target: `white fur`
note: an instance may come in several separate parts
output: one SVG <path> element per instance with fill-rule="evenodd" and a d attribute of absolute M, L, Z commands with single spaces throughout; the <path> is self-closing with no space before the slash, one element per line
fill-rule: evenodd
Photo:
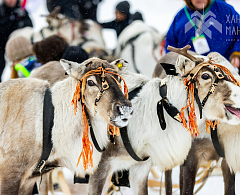
<path fill-rule="evenodd" d="M 121 45 L 123 45 L 131 38 L 141 33 L 142 33 L 133 43 L 135 47 L 135 57 L 136 65 L 141 74 L 145 75 L 151 78 L 155 66 L 157 62 L 154 57 L 152 53 L 153 51 L 153 47 L 154 43 L 157 44 L 157 48 L 154 51 L 155 54 L 157 59 L 159 60 L 161 56 L 160 55 L 160 44 L 163 39 L 164 35 L 161 34 L 154 29 L 146 25 L 144 22 L 138 20 L 133 22 L 127 27 L 123 30 L 118 39 L 118 45 L 116 50 L 116 54 L 119 58 L 123 58 L 129 62 L 129 67 L 128 67 L 131 72 L 136 72 L 133 63 L 131 47 L 132 46 L 128 45 L 121 52 Z"/>

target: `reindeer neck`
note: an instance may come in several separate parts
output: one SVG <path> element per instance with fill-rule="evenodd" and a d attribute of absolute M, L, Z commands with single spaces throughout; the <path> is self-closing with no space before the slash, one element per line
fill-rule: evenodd
<path fill-rule="evenodd" d="M 78 81 L 72 78 L 68 78 L 64 80 L 57 83 L 52 87 L 53 96 L 53 103 L 55 107 L 54 121 L 53 134 L 52 138 L 53 142 L 53 151 L 52 159 L 60 159 L 60 165 L 68 167 L 72 171 L 79 175 L 83 176 L 87 172 L 84 172 L 83 168 L 82 161 L 80 161 L 79 165 L 80 166 L 76 167 L 79 156 L 81 154 L 82 148 L 83 125 L 82 118 L 82 107 L 79 101 L 77 112 L 75 116 L 73 106 L 69 106 L 71 102 Z M 94 117 L 89 111 L 89 116 L 91 123 L 92 127 L 99 145 L 102 148 L 107 145 L 108 140 L 107 131 L 107 123 L 102 121 L 98 114 Z M 97 151 L 93 144 L 93 153 L 94 157 L 93 168 L 90 168 L 86 171 L 90 173 L 96 169 L 98 163 L 101 157 L 101 153 Z M 89 133 L 89 138 L 92 143 L 90 132 Z M 54 149 L 58 147 L 58 150 Z"/>

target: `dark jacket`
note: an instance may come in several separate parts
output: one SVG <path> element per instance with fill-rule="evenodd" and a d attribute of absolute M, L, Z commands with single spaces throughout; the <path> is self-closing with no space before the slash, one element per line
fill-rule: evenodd
<path fill-rule="evenodd" d="M 21 28 L 28 26 L 33 27 L 32 22 L 28 15 L 27 11 L 20 8 L 20 5 L 19 0 L 14 8 L 10 8 L 8 7 L 3 3 L 0 7 L 0 38 L 0 78 L 3 70 L 5 66 L 5 62 L 4 57 L 6 43 L 10 34 L 15 30 Z"/>
<path fill-rule="evenodd" d="M 118 21 L 114 20 L 110 22 L 104 23 L 99 24 L 103 27 L 102 28 L 114 29 L 116 32 L 118 38 L 120 34 L 129 24 L 130 24 L 132 20 L 131 21 L 130 17 L 126 18 L 126 19 L 122 21 Z"/>
<path fill-rule="evenodd" d="M 98 4 L 103 0 L 47 0 L 47 7 L 49 12 L 51 12 L 56 6 L 60 6 L 61 8 L 60 13 L 61 13 L 71 18 L 82 20 L 83 19 L 90 19 L 94 21 L 97 21 L 97 10 Z"/>

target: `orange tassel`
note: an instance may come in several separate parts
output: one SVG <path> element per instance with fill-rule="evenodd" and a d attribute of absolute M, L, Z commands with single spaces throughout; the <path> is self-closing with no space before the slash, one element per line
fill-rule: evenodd
<path fill-rule="evenodd" d="M 73 98 L 70 105 L 74 105 L 74 113 L 76 116 L 77 109 L 77 105 L 78 101 L 82 98 L 82 114 L 83 128 L 82 147 L 82 151 L 78 159 L 77 165 L 78 167 L 81 157 L 83 158 L 83 166 L 85 171 L 88 167 L 93 167 L 93 156 L 92 158 L 93 150 L 93 146 L 89 139 L 88 126 L 88 122 L 86 117 L 85 108 L 83 97 L 85 89 L 85 85 L 87 77 L 88 77 L 95 74 L 103 74 L 103 75 L 107 74 L 111 74 L 116 75 L 120 77 L 124 83 L 124 94 L 127 99 L 128 99 L 128 89 L 126 84 L 124 80 L 121 76 L 111 71 L 115 71 L 112 69 L 99 67 L 98 69 L 92 70 L 88 72 L 83 76 L 78 84 L 77 83 L 76 89 L 74 93 Z M 119 128 L 114 126 L 108 125 L 108 129 L 109 133 L 112 132 L 112 135 L 120 135 Z M 114 79 L 118 85 L 119 86 L 121 87 L 120 83 L 114 78 Z M 81 93 L 82 97 L 80 97 Z"/>
<path fill-rule="evenodd" d="M 70 106 L 73 105 L 74 105 L 74 113 L 76 116 L 77 108 L 77 103 L 80 98 L 80 92 L 81 86 L 81 82 L 79 82 L 76 87 L 76 89 L 74 93 L 73 98 L 71 102 Z"/>
<path fill-rule="evenodd" d="M 108 126 L 108 130 L 109 134 L 115 136 L 115 135 L 118 136 L 120 135 L 120 132 L 118 127 L 110 125 L 109 123 Z"/>
<path fill-rule="evenodd" d="M 213 64 L 218 67 L 224 71 L 228 77 L 230 79 L 238 86 L 240 87 L 240 83 L 239 83 L 228 69 L 224 66 L 217 64 Z"/>
<path fill-rule="evenodd" d="M 82 151 L 80 155 L 78 160 L 77 165 L 78 167 L 81 157 L 83 157 L 83 165 L 85 171 L 88 167 L 93 167 L 93 160 L 92 156 L 93 152 L 93 146 L 89 139 L 88 126 L 88 122 L 86 116 L 85 110 L 85 106 L 83 103 L 82 109 L 82 113 L 83 129 L 82 146 Z"/>
<path fill-rule="evenodd" d="M 200 131 L 197 125 L 197 118 L 195 113 L 194 98 L 194 85 L 192 83 L 188 85 L 189 90 L 188 99 L 188 105 L 182 108 L 180 112 L 180 119 L 181 117 L 183 127 L 190 131 L 192 138 L 194 134 L 196 138 Z M 184 115 L 184 110 L 187 108 L 189 108 L 189 119 L 188 117 L 189 123 L 189 128 L 187 125 Z M 184 83 L 186 86 L 188 82 L 185 78 Z"/>
<path fill-rule="evenodd" d="M 209 134 L 210 132 L 209 127 L 211 127 L 214 131 L 217 126 L 218 128 L 218 124 L 220 124 L 220 122 L 216 120 L 215 120 L 214 124 L 213 121 L 209 120 L 207 120 L 205 121 L 206 125 L 206 129 Z"/>

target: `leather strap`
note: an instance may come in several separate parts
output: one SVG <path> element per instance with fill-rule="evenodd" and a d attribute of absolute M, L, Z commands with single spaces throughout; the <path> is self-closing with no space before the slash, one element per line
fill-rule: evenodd
<path fill-rule="evenodd" d="M 162 130 L 165 130 L 166 128 L 166 123 L 165 121 L 163 107 L 170 116 L 177 121 L 181 123 L 180 116 L 179 118 L 179 113 L 180 113 L 178 109 L 170 103 L 169 102 L 167 97 L 167 85 L 165 84 L 161 84 L 159 88 L 159 92 L 162 98 L 158 103 L 157 106 L 157 113 L 159 120 L 160 125 Z"/>
<path fill-rule="evenodd" d="M 171 75 L 176 76 L 179 74 L 177 72 L 176 74 L 176 69 L 175 65 L 166 63 L 160 63 L 163 68 L 165 71 L 167 75 Z"/>
<path fill-rule="evenodd" d="M 40 159 L 35 169 L 35 171 L 39 171 L 41 173 L 44 168 L 45 168 L 45 164 L 48 159 L 52 149 L 52 139 L 51 141 L 52 135 L 52 128 L 54 124 L 54 107 L 52 103 L 51 89 L 47 89 L 45 92 L 44 98 L 43 111 L 43 143 L 42 154 Z"/>
<path fill-rule="evenodd" d="M 120 134 L 122 138 L 123 143 L 127 151 L 132 158 L 137 161 L 144 161 L 148 160 L 149 157 L 147 157 L 143 159 L 139 158 L 135 152 L 134 151 L 131 145 L 127 132 L 127 127 L 122 127 L 124 128 L 120 128 Z"/>
<path fill-rule="evenodd" d="M 88 124 L 90 128 L 90 132 L 93 143 L 96 149 L 100 152 L 106 151 L 105 150 L 105 148 L 101 149 L 98 143 L 96 138 L 92 127 L 90 121 L 88 113 L 86 109 L 85 107 L 85 109 L 86 117 L 88 121 Z"/>
<path fill-rule="evenodd" d="M 216 151 L 219 156 L 225 158 L 224 150 L 222 148 L 219 141 L 217 133 L 217 128 L 216 126 L 214 131 L 210 125 L 211 133 L 211 137 L 213 145 Z"/>

